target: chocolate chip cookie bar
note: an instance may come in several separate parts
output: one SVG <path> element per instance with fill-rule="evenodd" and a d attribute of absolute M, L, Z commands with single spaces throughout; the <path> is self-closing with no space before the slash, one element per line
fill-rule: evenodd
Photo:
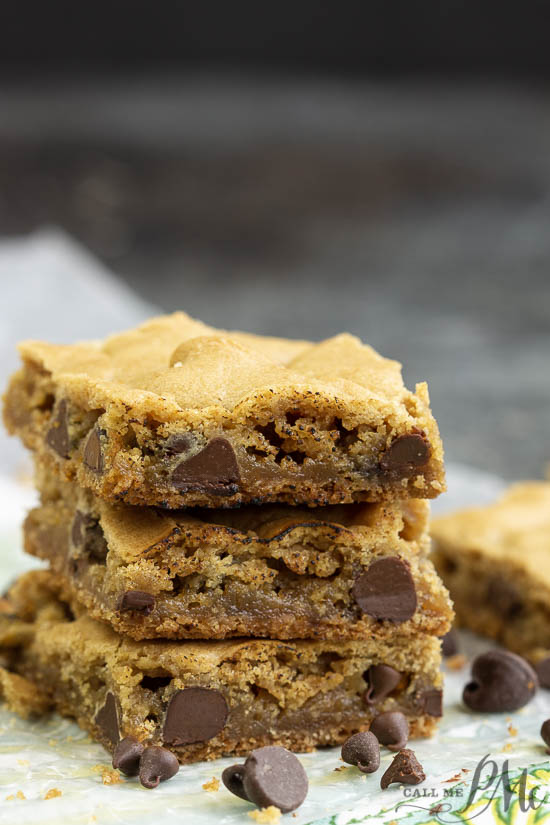
<path fill-rule="evenodd" d="M 12 377 L 5 400 L 5 423 L 47 466 L 49 471 L 77 483 L 110 502 L 177 508 L 193 506 L 224 507 L 272 502 L 318 506 L 368 500 L 436 497 L 444 488 L 443 450 L 425 384 L 418 384 L 414 394 L 403 386 L 400 364 L 386 359 L 351 335 L 343 334 L 317 344 L 218 331 L 179 313 L 146 322 L 136 329 L 99 341 L 62 346 L 28 340 L 20 346 L 24 367 Z"/>
<path fill-rule="evenodd" d="M 110 627 L 87 616 L 74 617 L 68 605 L 60 600 L 54 575 L 46 571 L 34 571 L 21 577 L 5 598 L 7 609 L 0 617 L 0 649 L 7 673 L 16 675 L 36 686 L 59 712 L 72 717 L 111 751 L 122 737 L 132 736 L 145 743 L 169 748 L 182 763 L 235 754 L 247 754 L 256 747 L 275 744 L 303 752 L 316 746 L 342 743 L 352 733 L 368 728 L 373 717 L 382 711 L 400 710 L 407 716 L 412 736 L 430 735 L 441 713 L 440 642 L 424 634 L 411 638 L 394 634 L 392 641 L 283 641 L 242 639 L 218 641 L 137 641 L 117 635 Z"/>
<path fill-rule="evenodd" d="M 451 593 L 459 624 L 495 639 L 514 652 L 529 658 L 544 658 L 543 650 L 550 647 L 550 482 L 522 482 L 511 487 L 500 500 L 490 506 L 462 511 L 435 519 L 432 525 L 435 564 Z M 531 655 L 538 648 L 537 656 Z"/>
<path fill-rule="evenodd" d="M 63 584 L 64 594 L 77 610 L 80 604 L 95 618 L 108 621 L 115 629 L 136 638 L 219 638 L 247 636 L 276 638 L 347 639 L 390 638 L 397 628 L 402 635 L 428 633 L 438 636 L 447 632 L 453 616 L 448 594 L 427 557 L 430 542 L 427 530 L 429 504 L 413 498 L 403 503 L 368 503 L 299 509 L 284 505 L 246 506 L 240 509 L 167 511 L 110 504 L 68 483 L 55 483 L 38 474 L 44 503 L 30 513 L 24 525 L 25 549 L 32 554 L 47 560 Z"/>

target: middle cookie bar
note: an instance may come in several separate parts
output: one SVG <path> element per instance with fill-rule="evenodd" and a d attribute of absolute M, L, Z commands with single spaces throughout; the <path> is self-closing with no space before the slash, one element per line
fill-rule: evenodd
<path fill-rule="evenodd" d="M 24 527 L 26 551 L 48 560 L 75 612 L 85 607 L 92 617 L 108 622 L 118 631 L 137 639 L 170 638 L 224 638 L 236 636 L 325 639 L 391 638 L 398 625 L 400 635 L 445 635 L 454 616 L 447 592 L 427 557 L 429 542 L 427 531 L 428 504 L 414 499 L 405 503 L 345 505 L 306 510 L 284 506 L 247 507 L 237 510 L 166 511 L 111 505 L 69 484 L 42 483 L 43 504 L 30 513 Z"/>

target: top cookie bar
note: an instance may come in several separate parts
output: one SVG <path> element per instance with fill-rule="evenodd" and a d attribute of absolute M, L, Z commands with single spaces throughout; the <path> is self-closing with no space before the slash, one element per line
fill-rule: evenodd
<path fill-rule="evenodd" d="M 430 411 L 427 386 L 422 382 L 413 394 L 403 384 L 400 364 L 384 358 L 352 335 L 343 334 L 316 344 L 216 330 L 180 312 L 153 319 L 133 330 L 106 339 L 67 346 L 28 341 L 19 345 L 24 367 L 12 377 L 5 399 L 4 415 L 9 432 L 17 433 L 50 469 L 107 500 L 175 508 L 191 506 L 232 507 L 245 503 L 279 502 L 314 505 L 412 497 L 433 498 L 444 489 L 443 451 L 437 425 Z"/>

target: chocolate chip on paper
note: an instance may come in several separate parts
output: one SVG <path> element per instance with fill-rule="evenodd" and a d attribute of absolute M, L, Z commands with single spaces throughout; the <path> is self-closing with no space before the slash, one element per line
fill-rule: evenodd
<path fill-rule="evenodd" d="M 291 812 L 302 804 L 307 795 L 308 789 L 308 781 L 306 772 L 300 762 L 294 754 L 280 746 L 266 746 L 253 751 L 244 762 L 243 783 L 244 791 L 249 800 L 261 808 L 275 806 L 283 813 Z"/>
<path fill-rule="evenodd" d="M 179 769 L 179 762 L 175 755 L 167 749 L 159 746 L 148 746 L 144 750 L 139 763 L 139 776 L 141 784 L 148 789 L 155 789 L 160 783 L 169 779 L 178 773 Z"/>
<path fill-rule="evenodd" d="M 546 719 L 543 723 L 541 727 L 540 734 L 544 742 L 547 746 L 547 753 L 550 753 L 550 719 Z"/>
<path fill-rule="evenodd" d="M 441 649 L 443 657 L 447 658 L 455 655 L 459 652 L 458 635 L 455 629 L 451 628 L 442 638 L 442 645 Z"/>
<path fill-rule="evenodd" d="M 423 769 L 414 752 L 409 749 L 402 749 L 395 757 L 381 778 L 380 785 L 381 789 L 386 789 L 389 785 L 394 783 L 415 785 L 424 781 L 426 777 Z"/>
<path fill-rule="evenodd" d="M 341 754 L 343 761 L 349 764 L 354 765 L 363 773 L 372 773 L 379 769 L 380 761 L 380 748 L 378 740 L 371 730 L 355 734 L 348 738 L 342 747 Z"/>
<path fill-rule="evenodd" d="M 139 771 L 141 757 L 145 749 L 143 743 L 133 736 L 127 736 L 118 743 L 114 751 L 112 761 L 113 768 L 117 769 L 129 777 L 138 775 Z"/>
<path fill-rule="evenodd" d="M 476 657 L 472 665 L 472 681 L 465 686 L 463 693 L 463 702 L 472 710 L 480 712 L 512 712 L 526 705 L 534 696 L 538 687 L 538 679 L 536 673 L 526 660 L 517 655 L 505 650 L 491 650 Z"/>
<path fill-rule="evenodd" d="M 406 745 L 409 735 L 409 725 L 407 719 L 403 713 L 399 711 L 388 711 L 375 717 L 371 723 L 370 730 L 381 744 L 393 751 L 398 751 Z"/>
<path fill-rule="evenodd" d="M 414 615 L 417 605 L 417 598 L 414 582 L 408 564 L 398 557 L 391 556 L 375 560 L 354 582 L 351 593 L 361 610 L 376 619 L 383 620 L 388 620 L 398 623 L 406 621 Z"/>
<path fill-rule="evenodd" d="M 539 681 L 541 687 L 548 689 L 550 688 L 550 656 L 538 661 L 535 665 L 535 671 L 538 677 Z"/>
<path fill-rule="evenodd" d="M 243 786 L 244 770 L 244 764 L 235 764 L 224 769 L 222 776 L 222 782 L 229 791 L 235 795 L 247 801 L 250 801 L 247 796 Z"/>

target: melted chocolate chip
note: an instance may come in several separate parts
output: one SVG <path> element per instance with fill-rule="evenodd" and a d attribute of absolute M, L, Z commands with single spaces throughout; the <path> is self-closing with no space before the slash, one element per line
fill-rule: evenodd
<path fill-rule="evenodd" d="M 227 704 L 224 697 L 218 690 L 199 687 L 190 687 L 176 692 L 171 699 L 167 709 L 162 736 L 165 743 L 173 745 L 187 745 L 212 739 L 224 728 L 227 719 L 228 711 Z"/>
<path fill-rule="evenodd" d="M 458 639 L 458 635 L 455 629 L 451 628 L 442 638 L 442 655 L 446 658 L 456 655 L 459 650 Z"/>
<path fill-rule="evenodd" d="M 441 717 L 443 714 L 442 706 L 443 696 L 443 691 L 435 688 L 431 688 L 420 692 L 417 697 L 416 702 L 417 705 L 422 712 L 428 715 L 436 717 Z"/>
<path fill-rule="evenodd" d="M 397 670 L 390 666 L 383 664 L 371 666 L 364 675 L 365 680 L 368 684 L 368 687 L 364 694 L 364 701 L 369 705 L 375 704 L 386 698 L 397 685 L 401 679 L 401 675 Z"/>
<path fill-rule="evenodd" d="M 308 781 L 306 772 L 300 762 L 294 754 L 281 746 L 266 746 L 253 751 L 246 760 L 244 764 L 243 783 L 244 790 L 249 800 L 261 808 L 266 808 L 273 805 L 283 813 L 292 811 L 299 807 L 307 796 L 308 788 Z"/>
<path fill-rule="evenodd" d="M 113 747 L 117 745 L 120 739 L 119 726 L 119 715 L 117 702 L 113 693 L 109 691 L 106 695 L 105 702 L 96 714 L 95 719 L 95 723 L 101 730 L 104 735 L 111 743 Z"/>
<path fill-rule="evenodd" d="M 170 457 L 187 452 L 194 445 L 194 438 L 189 434 L 184 433 L 182 434 L 173 434 L 164 442 L 163 449 L 165 455 Z"/>
<path fill-rule="evenodd" d="M 472 681 L 465 686 L 463 693 L 463 701 L 472 710 L 480 712 L 509 712 L 517 710 L 529 702 L 535 694 L 538 686 L 537 674 L 526 661 L 519 656 L 508 651 L 500 650 L 492 650 L 477 656 L 472 665 Z"/>
<path fill-rule="evenodd" d="M 222 782 L 231 793 L 247 801 L 249 801 L 243 786 L 244 770 L 244 764 L 236 764 L 226 768 L 222 774 Z"/>
<path fill-rule="evenodd" d="M 144 746 L 136 737 L 129 736 L 119 741 L 114 751 L 112 762 L 113 768 L 118 769 L 127 776 L 138 776 L 140 759 L 144 751 Z"/>
<path fill-rule="evenodd" d="M 89 435 L 84 450 L 83 458 L 84 462 L 92 471 L 100 473 L 103 469 L 103 458 L 101 444 L 100 434 L 97 428 L 93 428 Z"/>
<path fill-rule="evenodd" d="M 129 590 L 124 593 L 121 598 L 119 604 L 118 609 L 123 612 L 130 611 L 137 611 L 145 615 L 149 615 L 153 610 L 156 601 L 153 595 L 143 591 L 135 590 Z"/>
<path fill-rule="evenodd" d="M 144 751 L 141 757 L 139 765 L 139 776 L 141 784 L 148 789 L 155 789 L 160 783 L 169 779 L 178 773 L 179 769 L 179 763 L 177 757 L 170 751 L 164 748 L 157 746 L 148 746 Z"/>
<path fill-rule="evenodd" d="M 417 597 L 413 579 L 408 564 L 398 557 L 385 557 L 374 561 L 354 582 L 351 593 L 361 610 L 376 619 L 384 619 L 399 623 L 406 621 L 414 615 L 417 605 Z"/>
<path fill-rule="evenodd" d="M 413 751 L 409 749 L 404 749 L 397 754 L 381 779 L 380 785 L 382 789 L 386 789 L 390 784 L 394 783 L 415 785 L 425 780 L 425 775 L 422 766 L 417 759 Z"/>
<path fill-rule="evenodd" d="M 175 487 L 183 492 L 194 489 L 221 495 L 227 494 L 231 495 L 239 490 L 237 486 L 240 481 L 240 473 L 235 454 L 231 445 L 226 439 L 218 437 L 213 439 L 197 454 L 184 460 L 177 465 L 172 474 L 172 481 Z"/>
<path fill-rule="evenodd" d="M 59 404 L 57 413 L 52 423 L 52 427 L 48 431 L 45 438 L 46 442 L 61 458 L 69 458 L 70 444 L 68 427 L 67 402 L 63 400 Z"/>
<path fill-rule="evenodd" d="M 360 771 L 364 773 L 372 773 L 379 769 L 380 761 L 380 750 L 379 743 L 375 735 L 370 731 L 355 734 L 348 738 L 344 744 L 341 751 L 341 755 L 344 762 L 357 766 Z"/>
<path fill-rule="evenodd" d="M 419 433 L 410 433 L 412 434 L 402 435 L 395 438 L 383 454 L 380 460 L 380 466 L 383 471 L 397 471 L 404 472 L 425 465 L 430 458 L 431 450 L 429 443 L 425 437 Z"/>
<path fill-rule="evenodd" d="M 535 664 L 535 671 L 538 677 L 541 687 L 548 689 L 550 688 L 550 657 L 546 657 Z"/>
<path fill-rule="evenodd" d="M 108 551 L 108 546 L 101 527 L 98 520 L 78 510 L 76 510 L 71 530 L 71 539 L 74 547 L 82 550 L 82 552 L 92 560 L 100 562 L 105 562 Z"/>
<path fill-rule="evenodd" d="M 385 745 L 389 750 L 398 751 L 406 745 L 409 735 L 409 727 L 407 719 L 403 713 L 399 711 L 389 711 L 376 716 L 373 720 L 370 726 L 370 730 L 376 737 L 380 744 Z"/>

